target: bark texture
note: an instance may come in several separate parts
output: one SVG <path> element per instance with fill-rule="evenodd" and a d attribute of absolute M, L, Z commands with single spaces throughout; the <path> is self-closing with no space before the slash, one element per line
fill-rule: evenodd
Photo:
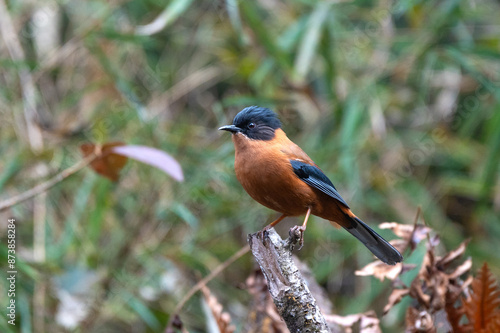
<path fill-rule="evenodd" d="M 248 235 L 248 240 L 252 253 L 260 267 L 266 279 L 269 291 L 277 308 L 278 312 L 285 322 L 290 332 L 331 332 L 328 327 L 315 299 L 311 293 L 306 282 L 294 262 L 292 255 L 292 251 L 294 247 L 298 242 L 300 235 L 297 230 L 291 229 L 289 238 L 282 240 L 275 230 L 272 228 L 265 232 L 259 232 Z"/>

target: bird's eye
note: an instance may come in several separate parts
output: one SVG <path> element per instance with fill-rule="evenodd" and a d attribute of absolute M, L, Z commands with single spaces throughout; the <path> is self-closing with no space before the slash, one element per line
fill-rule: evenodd
<path fill-rule="evenodd" d="M 249 123 L 247 127 L 250 129 L 252 129 L 256 127 L 256 124 L 254 123 L 250 123 L 250 125 Z"/>

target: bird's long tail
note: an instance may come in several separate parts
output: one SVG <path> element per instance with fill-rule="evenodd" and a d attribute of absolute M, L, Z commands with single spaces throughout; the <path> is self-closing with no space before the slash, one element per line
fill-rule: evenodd
<path fill-rule="evenodd" d="M 346 223 L 343 223 L 343 227 L 366 246 L 374 255 L 385 263 L 391 265 L 393 265 L 403 260 L 402 255 L 387 241 L 360 219 L 355 216 L 349 209 L 345 209 L 346 217 L 349 218 L 350 225 Z"/>

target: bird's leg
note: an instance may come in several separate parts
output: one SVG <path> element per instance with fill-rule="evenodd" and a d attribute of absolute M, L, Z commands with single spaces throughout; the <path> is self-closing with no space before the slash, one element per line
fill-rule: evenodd
<path fill-rule="evenodd" d="M 309 216 L 310 216 L 311 211 L 311 207 L 308 207 L 304 221 L 302 225 L 303 226 L 294 226 L 290 231 L 291 233 L 295 233 L 295 231 L 298 231 L 300 234 L 299 242 L 299 246 L 298 250 L 299 250 L 303 247 L 304 239 L 303 241 L 304 232 L 305 232 Z"/>
<path fill-rule="evenodd" d="M 268 230 L 276 225 L 284 219 L 288 215 L 282 214 L 279 218 L 272 222 L 261 230 L 259 232 L 262 240 L 265 241 L 265 234 L 267 231 Z"/>
<path fill-rule="evenodd" d="M 287 215 L 283 214 L 280 217 L 265 227 L 263 230 L 266 231 L 273 227 L 283 220 Z"/>

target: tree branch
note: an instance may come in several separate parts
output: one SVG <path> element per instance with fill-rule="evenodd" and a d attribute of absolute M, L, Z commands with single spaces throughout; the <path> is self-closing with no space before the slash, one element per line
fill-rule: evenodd
<path fill-rule="evenodd" d="M 303 277 L 294 262 L 292 256 L 292 250 L 297 243 L 300 236 L 298 232 L 295 233 L 290 229 L 290 237 L 284 241 L 280 237 L 272 227 L 267 231 L 248 235 L 248 241 L 253 255 L 260 266 L 266 279 L 269 291 L 277 308 L 278 312 L 285 322 L 290 332 L 330 332 L 323 316 Z"/>

